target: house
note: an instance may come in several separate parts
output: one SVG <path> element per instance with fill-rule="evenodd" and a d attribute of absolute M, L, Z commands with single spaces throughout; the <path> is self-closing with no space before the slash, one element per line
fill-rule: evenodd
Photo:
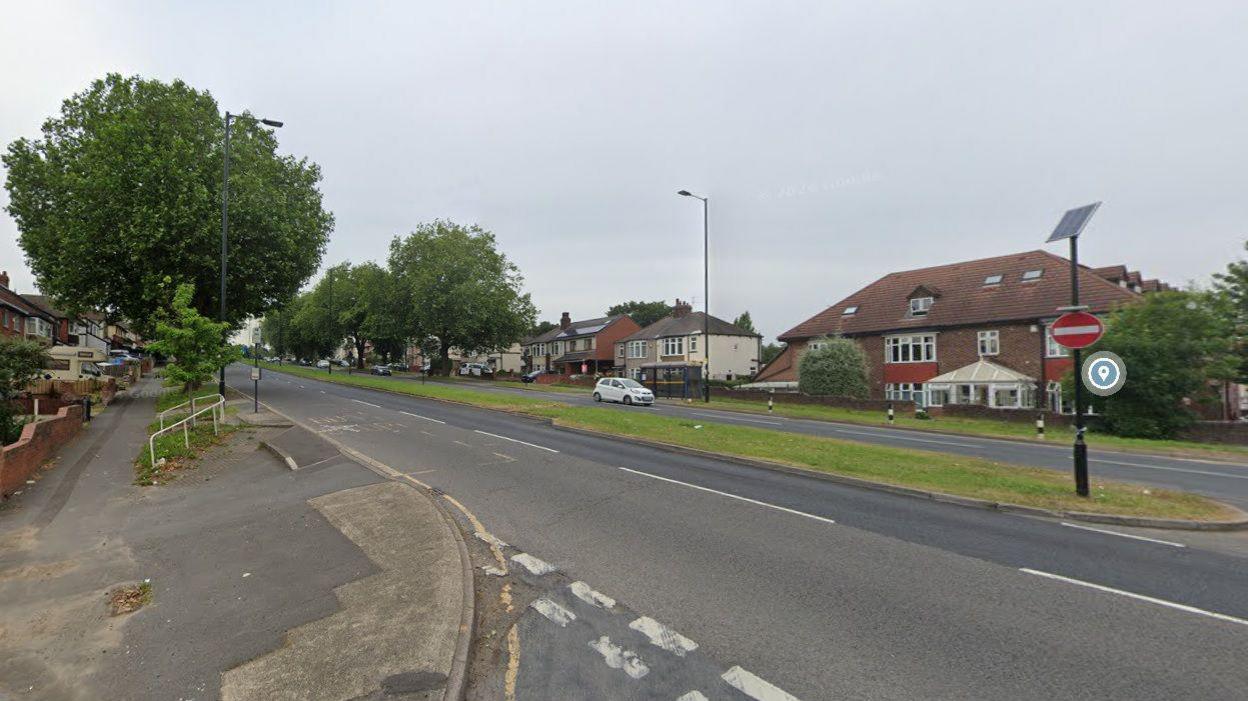
<path fill-rule="evenodd" d="M 582 374 L 606 374 L 614 370 L 616 343 L 622 338 L 641 329 L 628 315 L 617 315 L 573 322 L 568 312 L 563 312 L 559 327 L 525 341 L 522 359 L 526 371 L 538 369 L 550 371 L 565 375 Z"/>
<path fill-rule="evenodd" d="M 9 287 L 10 281 L 7 271 L 0 272 L 0 337 L 37 340 L 51 346 L 54 339 L 54 317 L 33 305 Z"/>
<path fill-rule="evenodd" d="M 455 363 L 455 371 L 458 371 L 458 365 L 465 363 L 477 363 L 489 366 L 494 373 L 511 373 L 518 374 L 522 368 L 522 349 L 521 344 L 515 343 L 505 349 L 472 353 L 463 353 L 454 347 L 450 351 L 449 356 Z"/>
<path fill-rule="evenodd" d="M 688 302 L 677 299 L 670 315 L 617 341 L 615 368 L 618 374 L 649 383 L 679 384 L 682 388 L 679 396 L 689 396 L 688 386 L 701 380 L 703 368 L 708 366 L 706 352 L 708 344 L 704 339 L 704 323 L 709 337 L 710 354 L 709 373 L 711 379 L 728 380 L 751 377 L 758 368 L 761 349 L 761 336 L 713 316 L 708 317 L 702 312 L 694 312 Z"/>
<path fill-rule="evenodd" d="M 888 274 L 777 337 L 788 347 L 756 376 L 756 382 L 797 382 L 800 355 L 830 337 L 841 336 L 856 339 L 867 355 L 872 399 L 914 400 L 920 405 L 973 404 L 1005 408 L 1045 407 L 1059 411 L 1062 405 L 1060 378 L 1073 366 L 1069 351 L 1053 341 L 1049 327 L 1070 300 L 1070 261 L 1042 250 Z M 1121 266 L 1096 268 L 1079 267 L 1080 302 L 1095 314 L 1105 314 L 1118 305 L 1133 303 L 1148 289 L 1164 290 L 1170 287 Z"/>

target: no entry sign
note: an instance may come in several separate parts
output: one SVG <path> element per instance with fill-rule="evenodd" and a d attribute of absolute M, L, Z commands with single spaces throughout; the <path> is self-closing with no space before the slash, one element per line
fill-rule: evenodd
<path fill-rule="evenodd" d="M 1101 321 L 1095 316 L 1089 313 L 1080 311 L 1064 314 L 1053 323 L 1051 332 L 1055 342 L 1064 347 L 1071 349 L 1081 349 L 1091 345 L 1101 338 L 1104 332 L 1104 327 Z"/>

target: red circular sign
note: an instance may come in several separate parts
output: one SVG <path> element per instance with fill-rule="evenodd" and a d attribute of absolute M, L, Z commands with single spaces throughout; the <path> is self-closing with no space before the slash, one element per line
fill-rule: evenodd
<path fill-rule="evenodd" d="M 1061 316 L 1052 324 L 1051 333 L 1054 341 L 1060 345 L 1070 349 L 1081 349 L 1091 345 L 1101 338 L 1104 332 L 1104 327 L 1101 321 L 1095 316 L 1086 312 L 1071 312 Z"/>

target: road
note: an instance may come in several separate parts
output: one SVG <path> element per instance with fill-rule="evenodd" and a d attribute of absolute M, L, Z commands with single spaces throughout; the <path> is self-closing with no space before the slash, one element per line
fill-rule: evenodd
<path fill-rule="evenodd" d="M 517 416 L 268 372 L 261 391 L 264 402 L 375 459 L 414 476 L 464 503 L 494 535 L 698 643 L 699 664 L 746 670 L 804 700 L 831 698 L 1243 698 L 1248 692 L 1248 596 L 1248 560 L 1241 549 L 1205 547 L 1203 538 L 1180 532 L 1133 537 L 1049 521 L 900 497 L 716 460 L 677 455 L 648 447 L 567 432 Z M 227 379 L 241 391 L 251 391 L 245 368 L 234 365 Z M 635 681 L 620 669 L 601 665 L 626 692 Z M 547 637 L 576 636 L 578 629 L 547 622 Z M 599 654 L 580 640 L 570 649 Z M 521 687 L 535 672 L 521 668 Z"/>
<path fill-rule="evenodd" d="M 665 414 L 703 422 L 709 421 L 828 437 L 837 439 L 958 454 L 1015 464 L 1067 471 L 1071 470 L 1071 447 L 1063 441 L 1029 442 L 923 432 L 913 430 L 878 427 L 708 409 L 674 402 L 660 402 L 654 409 Z M 1093 446 L 1089 451 L 1091 476 L 1139 483 L 1210 495 L 1248 510 L 1248 465 L 1164 456 L 1096 450 Z M 551 397 L 571 404 L 594 405 L 588 389 L 583 395 L 564 392 L 497 386 L 486 383 L 451 382 L 445 384 L 487 391 Z M 628 411 L 637 409 L 614 404 L 602 404 Z M 415 381 L 406 376 L 398 376 L 394 381 Z"/>

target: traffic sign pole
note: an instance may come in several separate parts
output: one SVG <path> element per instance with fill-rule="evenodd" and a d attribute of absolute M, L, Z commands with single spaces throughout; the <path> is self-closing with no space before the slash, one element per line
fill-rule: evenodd
<path fill-rule="evenodd" d="M 1082 383 L 1081 378 L 1075 382 L 1075 436 L 1073 448 L 1074 472 L 1077 494 L 1083 498 L 1090 495 L 1086 443 L 1084 437 L 1085 428 L 1084 424 Z M 1080 306 L 1078 275 L 1078 251 L 1077 246 L 1078 236 L 1071 236 L 1070 241 L 1071 285 L 1072 306 L 1076 307 Z M 1077 348 L 1073 350 L 1074 368 L 1081 368 L 1081 349 Z"/>

